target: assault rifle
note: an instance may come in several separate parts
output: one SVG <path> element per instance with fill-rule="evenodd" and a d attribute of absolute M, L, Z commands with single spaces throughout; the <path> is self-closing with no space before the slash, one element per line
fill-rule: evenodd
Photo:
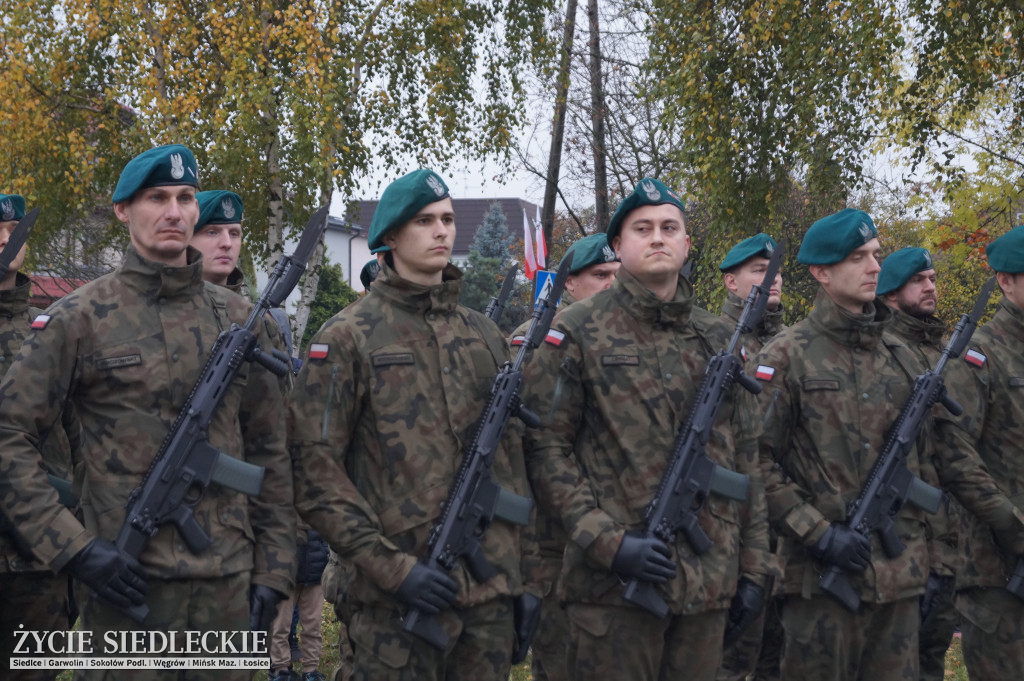
<path fill-rule="evenodd" d="M 442 508 L 442 513 L 432 529 L 427 544 L 429 552 L 425 565 L 451 572 L 460 556 L 464 559 L 469 572 L 477 582 L 485 582 L 496 575 L 497 571 L 484 557 L 480 540 L 495 517 L 523 526 L 529 524 L 533 501 L 507 491 L 491 480 L 490 471 L 495 453 L 510 418 L 517 415 L 528 427 L 540 427 L 540 419 L 520 402 L 519 392 L 523 381 L 522 367 L 530 352 L 539 345 L 547 334 L 571 264 L 571 255 L 562 260 L 553 286 L 534 311 L 528 331 L 514 361 L 505 363 L 493 382 L 488 403 L 481 417 L 473 440 L 464 453 L 461 466 Z M 411 607 L 405 616 L 403 628 L 443 651 L 449 639 L 434 616 Z"/>
<path fill-rule="evenodd" d="M 872 532 L 877 532 L 883 549 L 889 558 L 899 557 L 906 548 L 895 529 L 893 519 L 908 501 L 928 513 L 937 513 L 942 501 L 943 492 L 917 478 L 906 466 L 907 456 L 917 439 L 928 415 L 936 403 L 940 403 L 954 415 L 961 415 L 964 408 L 946 393 L 942 373 L 949 359 L 958 357 L 967 345 L 986 306 L 995 282 L 994 278 L 984 284 L 971 314 L 962 316 L 934 368 L 917 377 L 913 390 L 892 428 L 884 448 L 859 495 L 847 509 L 846 525 L 869 538 Z M 819 579 L 819 586 L 854 613 L 860 609 L 860 599 L 843 570 L 832 564 Z"/>
<path fill-rule="evenodd" d="M 655 537 L 671 547 L 676 533 L 682 530 L 695 554 L 702 555 L 711 548 L 712 542 L 699 525 L 699 514 L 711 492 L 739 501 L 747 499 L 749 476 L 721 467 L 706 456 L 705 448 L 721 405 L 735 382 L 756 395 L 762 389 L 756 380 L 743 374 L 741 361 L 735 351 L 742 334 L 755 330 L 767 304 L 771 286 L 780 268 L 785 246 L 784 240 L 772 253 L 762 283 L 752 287 L 727 348 L 720 350 L 709 362 L 686 423 L 677 435 L 670 463 L 655 495 L 648 505 L 645 514 L 644 538 Z M 652 582 L 631 578 L 626 584 L 623 594 L 625 599 L 660 617 L 668 615 L 668 605 L 657 592 Z"/>
<path fill-rule="evenodd" d="M 214 414 L 244 361 L 256 362 L 281 377 L 291 371 L 290 358 L 275 348 L 270 355 L 259 347 L 254 331 L 267 311 L 283 303 L 297 283 L 326 225 L 328 207 L 322 207 L 309 220 L 293 255 L 283 257 L 272 272 L 267 285 L 243 326 L 235 324 L 218 336 L 205 367 L 153 461 L 141 485 L 132 492 L 126 504 L 127 516 L 116 540 L 118 547 L 138 560 L 149 540 L 162 524 L 173 523 L 192 552 L 199 555 L 213 543 L 194 517 L 192 512 L 212 482 L 251 496 L 259 495 L 265 469 L 224 454 L 208 442 L 208 429 Z M 149 612 L 144 604 L 124 611 L 140 624 Z"/>
<path fill-rule="evenodd" d="M 497 325 L 503 312 L 507 301 L 514 287 L 516 275 L 518 271 L 518 264 L 514 263 L 507 272 L 500 292 L 497 297 L 492 297 L 485 311 L 485 315 Z"/>

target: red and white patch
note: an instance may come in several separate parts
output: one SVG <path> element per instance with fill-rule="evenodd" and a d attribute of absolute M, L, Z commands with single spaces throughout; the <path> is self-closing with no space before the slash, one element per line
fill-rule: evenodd
<path fill-rule="evenodd" d="M 758 365 L 755 375 L 757 379 L 767 382 L 772 380 L 776 368 L 764 365 Z"/>
<path fill-rule="evenodd" d="M 746 346 L 742 347 L 741 346 L 740 355 L 743 362 L 749 361 L 748 360 L 748 353 L 745 347 Z"/>
<path fill-rule="evenodd" d="M 545 341 L 557 347 L 561 347 L 565 338 L 565 333 L 550 328 L 545 338 Z"/>
<path fill-rule="evenodd" d="M 310 345 L 309 354 L 309 359 L 326 359 L 329 347 L 327 344 L 315 343 Z"/>
<path fill-rule="evenodd" d="M 965 361 L 977 367 L 983 367 L 987 361 L 987 357 L 983 354 L 972 349 L 968 349 L 963 357 Z"/>
<path fill-rule="evenodd" d="M 51 315 L 41 314 L 34 319 L 30 325 L 32 329 L 37 330 L 45 329 L 51 319 Z"/>
<path fill-rule="evenodd" d="M 524 335 L 514 336 L 511 341 L 511 345 L 515 347 L 521 346 L 525 343 L 526 339 Z"/>

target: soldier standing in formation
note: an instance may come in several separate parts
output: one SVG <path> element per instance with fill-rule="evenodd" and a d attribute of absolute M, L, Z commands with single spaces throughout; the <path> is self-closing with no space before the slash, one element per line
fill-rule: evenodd
<path fill-rule="evenodd" d="M 749 514 L 727 498 L 712 498 L 700 513 L 701 526 L 714 543 L 708 552 L 698 557 L 682 535 L 669 545 L 639 536 L 645 509 L 661 481 L 676 435 L 685 421 L 708 358 L 728 341 L 729 331 L 707 313 L 695 315 L 693 288 L 679 273 L 690 251 L 682 201 L 661 182 L 644 178 L 618 208 L 609 225 L 607 239 L 622 263 L 611 288 L 563 310 L 526 371 L 526 403 L 536 407 L 544 423 L 542 429 L 527 431 L 527 460 L 535 495 L 547 512 L 561 519 L 567 538 L 561 588 L 571 625 L 568 671 L 575 679 L 713 679 L 721 659 L 723 633 L 738 579 L 742 592 L 762 591 L 767 576 L 768 548 L 763 491 L 757 469 L 754 436 L 743 428 L 730 400 L 721 408 L 706 453 L 719 464 L 750 475 Z M 634 578 L 655 583 L 670 607 L 670 617 L 661 619 L 623 599 L 621 580 Z"/>
<path fill-rule="evenodd" d="M 241 198 L 233 192 L 222 190 L 202 191 L 196 194 L 199 210 L 199 215 L 190 244 L 203 255 L 203 278 L 210 283 L 223 287 L 247 298 L 249 293 L 243 290 L 245 286 L 244 275 L 237 265 L 241 251 L 243 206 Z"/>
<path fill-rule="evenodd" d="M 768 585 L 765 606 L 760 615 L 751 622 L 737 640 L 724 646 L 722 665 L 717 674 L 718 681 L 744 681 L 750 673 L 759 681 L 779 679 L 779 664 L 783 636 L 777 599 L 771 597 L 774 579 Z M 763 282 L 771 256 L 778 244 L 769 234 L 761 233 L 738 242 L 726 255 L 719 267 L 723 274 L 723 282 L 728 292 L 722 308 L 721 319 L 730 328 L 736 327 L 751 289 Z M 782 323 L 783 307 L 781 301 L 783 275 L 781 268 L 771 285 L 765 309 L 755 329 L 741 336 L 741 357 L 746 361 L 753 360 L 766 342 L 776 335 L 784 328 Z M 770 549 L 774 554 L 777 549 L 777 535 L 769 528 Z"/>
<path fill-rule="evenodd" d="M 18 529 L 35 554 L 54 570 L 66 569 L 83 584 L 81 626 L 102 641 L 106 631 L 156 630 L 161 631 L 266 629 L 270 619 L 252 622 L 250 612 L 272 616 L 277 601 L 292 588 L 295 540 L 291 463 L 285 448 L 282 400 L 277 378 L 258 364 L 248 365 L 228 391 L 209 428 L 210 443 L 225 453 L 266 468 L 261 494 L 253 498 L 213 484 L 195 507 L 195 518 L 214 543 L 201 555 L 190 552 L 174 525 L 163 525 L 148 543 L 138 562 L 112 544 L 123 523 L 129 494 L 140 484 L 201 370 L 219 333 L 246 318 L 251 306 L 236 295 L 202 282 L 202 256 L 188 246 L 199 211 L 195 196 L 199 175 L 192 152 L 178 144 L 150 149 L 126 164 L 113 195 L 115 216 L 127 225 L 132 241 L 119 268 L 67 295 L 36 320 L 17 361 L 0 386 L 4 406 L 0 419 L 0 502 L 5 513 L 19 517 Z M 38 444 L 67 401 L 82 424 L 82 443 L 72 456 L 85 526 L 60 504 L 42 472 Z M 249 678 L 247 671 L 191 670 L 187 678 Z M 150 614 L 139 626 L 117 607 L 146 602 Z M 120 678 L 117 672 L 79 669 L 78 678 Z M 153 671 L 148 678 L 184 678 L 183 672 Z M 268 323 L 255 331 L 265 342 L 276 333 Z"/>
<path fill-rule="evenodd" d="M 11 670 L 8 663 L 16 645 L 15 633 L 21 626 L 30 631 L 62 630 L 67 624 L 69 580 L 66 575 L 56 575 L 24 549 L 14 527 L 4 516 L 0 520 L 0 638 L 0 669 L 3 677 L 19 681 L 39 681 L 53 678 L 56 672 L 27 669 Z M 6 371 L 18 353 L 33 320 L 42 311 L 29 306 L 31 280 L 19 271 L 24 261 L 26 249 L 24 244 L 9 265 L 6 276 L 0 282 L 0 372 Z M 50 428 L 41 449 L 43 463 L 47 471 L 63 479 L 69 479 L 71 474 L 69 437 L 59 421 Z M 12 232 L 25 214 L 25 202 L 22 196 L 0 194 L 0 253 L 6 247 Z M 73 437 L 77 437 L 77 423 L 67 423 Z"/>
<path fill-rule="evenodd" d="M 532 668 L 534 681 L 566 681 L 571 678 L 566 667 L 566 648 L 570 639 L 570 630 L 567 616 L 559 601 L 557 593 L 566 537 L 560 522 L 541 508 L 537 508 L 536 532 L 540 555 L 540 561 L 532 579 L 541 585 L 543 596 L 541 620 L 532 647 Z M 559 310 L 609 288 L 612 284 L 620 265 L 603 232 L 580 238 L 566 252 L 563 258 L 572 256 L 572 263 L 559 304 Z M 528 319 L 512 333 L 511 342 L 514 348 L 520 346 L 531 323 Z"/>
<path fill-rule="evenodd" d="M 423 168 L 394 181 L 384 192 L 370 225 L 370 249 L 388 246 L 385 263 L 368 294 L 333 317 L 316 334 L 292 395 L 297 506 L 302 515 L 357 572 L 348 590 L 349 634 L 355 651 L 353 680 L 507 679 L 515 642 L 512 601 L 523 589 L 520 565 L 524 553 L 519 528 L 497 519 L 481 539 L 483 554 L 498 573 L 486 582 L 476 582 L 462 566 L 450 574 L 421 562 L 429 533 L 459 467 L 463 447 L 469 443 L 494 378 L 508 356 L 507 344 L 497 327 L 483 316 L 457 304 L 461 274 L 449 261 L 455 234 L 455 217 L 446 185 L 437 174 Z M 511 422 L 490 469 L 495 482 L 517 494 L 528 495 L 519 428 Z M 450 642 L 444 652 L 403 629 L 402 618 L 409 607 L 437 616 Z"/>
<path fill-rule="evenodd" d="M 952 446 L 953 458 L 971 460 L 979 455 L 1002 491 L 1019 506 L 1024 505 L 1024 448 L 1024 256 L 1024 226 L 1019 226 L 987 245 L 987 256 L 1003 295 L 993 319 L 975 333 L 964 360 L 972 376 L 963 381 L 948 381 L 952 394 L 965 408 L 964 419 L 944 419 L 939 422 L 940 440 Z M 975 515 L 967 521 L 968 559 L 958 589 L 957 607 L 962 615 L 963 651 L 971 681 L 1001 681 L 1018 677 L 1024 666 L 1024 602 L 1007 591 L 1007 582 L 1024 554 L 1024 546 L 1007 538 L 1001 527 Z"/>
<path fill-rule="evenodd" d="M 886 257 L 879 273 L 877 295 L 890 307 L 892 314 L 889 331 L 917 355 L 922 367 L 934 367 L 938 361 L 944 345 L 945 324 L 935 316 L 938 304 L 935 271 L 930 253 L 926 249 L 908 247 L 896 251 Z M 956 576 L 963 568 L 963 543 L 956 523 L 961 513 L 955 500 L 947 497 L 943 510 L 928 519 L 932 530 L 930 573 L 922 603 L 922 615 L 919 639 L 920 677 L 922 681 L 942 681 L 945 670 L 945 656 L 957 624 L 958 617 L 954 605 Z M 960 367 L 955 364 L 946 368 L 947 381 Z"/>

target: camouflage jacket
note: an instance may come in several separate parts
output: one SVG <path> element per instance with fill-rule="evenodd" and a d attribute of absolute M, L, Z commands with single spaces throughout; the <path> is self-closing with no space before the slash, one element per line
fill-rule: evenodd
<path fill-rule="evenodd" d="M 784 308 L 780 305 L 776 310 L 765 309 L 756 329 L 741 336 L 740 342 L 742 346 L 741 355 L 745 361 L 752 360 L 763 347 L 765 343 L 782 331 L 785 327 L 782 323 Z M 738 322 L 746 303 L 746 299 L 741 298 L 730 291 L 723 304 L 721 315 L 721 319 L 730 330 L 734 330 Z"/>
<path fill-rule="evenodd" d="M 252 305 L 225 290 L 203 282 L 199 252 L 189 249 L 185 267 L 170 267 L 144 260 L 130 246 L 119 268 L 64 297 L 38 318 L 0 389 L 5 408 L 0 416 L 0 463 L 7 474 L 0 478 L 0 503 L 14 516 L 36 555 L 57 571 L 95 535 L 113 540 L 121 528 L 129 495 L 140 483 L 205 364 L 218 334 L 235 322 L 243 324 Z M 252 498 L 213 484 L 195 508 L 195 518 L 214 543 L 199 556 L 190 552 L 174 525 L 163 525 L 149 542 L 140 559 L 149 576 L 162 579 L 217 577 L 252 570 L 252 580 L 287 594 L 293 583 L 295 540 L 291 464 L 286 451 L 282 399 L 276 377 L 258 364 L 245 363 L 215 414 L 209 429 L 210 443 L 226 453 L 266 468 L 261 495 Z M 39 473 L 39 455 L 34 446 L 41 432 L 55 420 L 65 399 L 71 404 L 82 424 L 82 445 L 73 455 L 76 494 L 80 500 L 85 526 L 57 502 L 56 494 Z M 266 339 L 277 332 L 265 321 L 256 336 Z"/>
<path fill-rule="evenodd" d="M 883 331 L 891 318 L 889 307 L 876 302 L 866 314 L 854 315 L 835 304 L 823 290 L 819 290 L 812 313 L 768 342 L 757 357 L 757 377 L 766 383 L 758 406 L 765 410 L 764 429 L 759 446 L 774 464 L 764 473 L 770 520 L 782 539 L 780 551 L 786 563 L 783 593 L 809 595 L 822 593 L 816 584 L 824 566 L 811 557 L 806 547 L 815 544 L 831 523 L 844 523 L 848 505 L 858 496 L 885 444 L 886 436 L 910 394 L 918 371 L 917 362 L 901 341 Z M 871 567 L 861 575 L 851 575 L 851 583 L 864 602 L 885 603 L 922 593 L 930 569 L 925 513 L 908 503 L 895 518 L 896 529 L 907 548 L 899 558 L 887 559 L 876 536 L 872 537 Z M 908 456 L 908 468 L 929 482 L 937 483 L 929 462 L 922 466 L 916 447 Z"/>
<path fill-rule="evenodd" d="M 453 265 L 445 269 L 443 284 L 430 287 L 408 282 L 385 265 L 369 293 L 334 316 L 316 334 L 290 397 L 298 511 L 342 558 L 354 563 L 358 571 L 347 591 L 350 601 L 400 607 L 394 594 L 417 560 L 427 556 L 427 539 L 462 461 L 463 448 L 470 444 L 496 374 L 508 356 L 508 345 L 496 326 L 479 313 L 457 304 L 462 274 Z M 460 585 L 457 604 L 477 604 L 523 590 L 520 565 L 524 551 L 521 529 L 496 518 L 481 540 L 485 557 L 499 573 L 485 583 L 475 582 L 461 560 L 451 575 Z M 492 480 L 510 491 L 529 497 L 521 444 L 522 429 L 513 418 L 492 464 Z"/>
<path fill-rule="evenodd" d="M 927 520 L 933 541 L 930 546 L 931 552 L 931 571 L 944 576 L 954 576 L 962 571 L 964 562 L 964 544 L 962 534 L 958 529 L 961 512 L 956 501 L 947 495 L 943 508 L 935 515 L 928 516 Z M 903 341 L 919 362 L 919 374 L 935 368 L 944 346 L 943 337 L 946 330 L 946 324 L 936 317 L 916 318 L 896 308 L 889 308 L 893 316 L 887 328 L 894 336 Z M 955 367 L 947 364 L 945 379 L 955 372 Z M 942 405 L 936 405 L 935 412 L 946 411 Z M 879 300 L 876 305 L 885 304 Z"/>
<path fill-rule="evenodd" d="M 32 283 L 26 275 L 17 273 L 14 288 L 0 291 L 0 373 L 4 372 L 12 363 L 29 331 L 32 320 L 43 311 L 28 305 Z M 47 429 L 42 452 L 42 461 L 47 471 L 64 479 L 71 479 L 71 440 L 77 442 L 78 421 L 63 419 L 66 423 L 58 423 Z M 0 533 L 0 572 L 31 571 L 45 570 L 46 566 L 37 560 L 20 552 L 5 534 Z M 70 439 L 64 425 L 73 430 Z"/>
<path fill-rule="evenodd" d="M 229 275 L 225 288 L 242 297 L 247 301 L 251 301 L 252 299 L 242 271 L 237 266 Z"/>
<path fill-rule="evenodd" d="M 991 321 L 976 331 L 964 359 L 954 363 L 971 375 L 960 380 L 961 371 L 946 380 L 951 393 L 965 408 L 964 418 L 941 418 L 938 425 L 942 447 L 949 449 L 950 472 L 942 478 L 956 481 L 969 477 L 968 463 L 980 457 L 1002 493 L 988 496 L 989 501 L 1004 499 L 1002 514 L 985 518 L 978 509 L 965 503 L 972 516 L 968 521 L 968 559 L 962 586 L 1003 587 L 1012 572 L 1017 555 L 1024 554 L 1024 543 L 1019 523 L 1013 523 L 1013 517 L 1021 518 L 1019 510 L 1012 513 L 1005 508 L 1011 502 L 1018 509 L 1024 506 L 1024 366 L 1024 310 L 1003 299 Z"/>
<path fill-rule="evenodd" d="M 543 428 L 526 430 L 528 469 L 539 503 L 561 521 L 569 537 L 562 573 L 562 600 L 632 606 L 623 600 L 619 577 L 609 570 L 626 531 L 643 529 L 645 508 L 661 484 L 677 434 L 686 420 L 709 357 L 728 342 L 728 331 L 709 313 L 695 314 L 693 289 L 682 277 L 673 301 L 663 302 L 622 268 L 611 288 L 569 307 L 558 315 L 546 340 L 537 351 L 526 372 L 524 401 L 544 420 Z M 700 512 L 698 521 L 714 545 L 704 556 L 695 555 L 684 535 L 678 534 L 673 546 L 678 576 L 659 589 L 674 613 L 693 613 L 727 607 L 741 573 L 763 584 L 771 570 L 763 492 L 757 461 L 754 433 L 737 426 L 741 421 L 730 397 L 725 403 L 710 434 L 707 456 L 725 467 L 751 475 L 750 496 L 744 505 L 713 494 Z"/>

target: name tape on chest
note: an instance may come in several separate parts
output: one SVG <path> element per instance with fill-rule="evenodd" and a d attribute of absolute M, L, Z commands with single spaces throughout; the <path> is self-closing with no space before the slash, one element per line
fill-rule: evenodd
<path fill-rule="evenodd" d="M 987 361 L 987 357 L 982 353 L 972 349 L 970 349 L 965 352 L 964 359 L 967 362 L 977 367 L 983 367 Z"/>
<path fill-rule="evenodd" d="M 765 365 L 759 365 L 756 370 L 755 377 L 760 380 L 767 382 L 772 381 L 776 368 Z"/>
<path fill-rule="evenodd" d="M 51 319 L 51 315 L 40 314 L 33 320 L 30 326 L 32 330 L 40 330 L 46 328 Z"/>
<path fill-rule="evenodd" d="M 314 360 L 312 359 L 321 360 L 327 358 L 329 346 L 327 344 L 319 343 L 314 343 L 310 345 L 309 352 L 309 359 Z"/>

